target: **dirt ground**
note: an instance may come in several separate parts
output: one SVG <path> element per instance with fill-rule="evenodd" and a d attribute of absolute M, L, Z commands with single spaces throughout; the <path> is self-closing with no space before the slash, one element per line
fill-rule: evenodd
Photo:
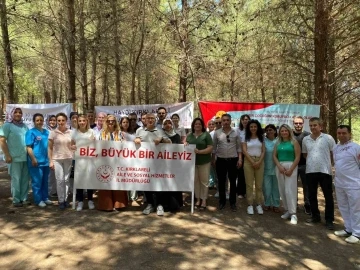
<path fill-rule="evenodd" d="M 229 206 L 223 211 L 216 211 L 217 201 L 213 196 L 214 190 L 210 191 L 209 205 L 207 211 L 190 214 L 190 205 L 184 206 L 181 212 L 176 214 L 166 213 L 164 217 L 159 217 L 154 213 L 145 217 L 141 211 L 142 207 L 140 200 L 124 211 L 111 213 L 85 209 L 79 213 L 71 209 L 60 211 L 56 205 L 42 209 L 33 205 L 21 208 L 15 208 L 11 205 L 10 182 L 6 172 L 0 172 L 0 269 L 360 269 L 360 245 L 347 244 L 343 238 L 336 237 L 333 233 L 325 228 L 324 223 L 316 225 L 309 225 L 304 222 L 308 217 L 301 208 L 298 214 L 299 224 L 295 226 L 280 218 L 280 214 L 268 212 L 261 216 L 256 214 L 252 216 L 246 215 L 246 203 L 244 199 L 238 201 L 238 211 L 234 213 L 230 211 Z M 336 229 L 343 229 L 343 223 L 336 205 Z M 319 196 L 322 214 L 324 202 L 322 195 Z M 298 202 L 303 202 L 301 196 Z"/>

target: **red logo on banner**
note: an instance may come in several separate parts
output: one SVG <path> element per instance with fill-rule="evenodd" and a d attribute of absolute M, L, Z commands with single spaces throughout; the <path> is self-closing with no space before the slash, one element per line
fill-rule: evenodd
<path fill-rule="evenodd" d="M 114 171 L 112 167 L 108 165 L 101 165 L 96 171 L 96 176 L 99 181 L 103 183 L 107 183 L 111 181 L 113 179 L 114 175 Z"/>

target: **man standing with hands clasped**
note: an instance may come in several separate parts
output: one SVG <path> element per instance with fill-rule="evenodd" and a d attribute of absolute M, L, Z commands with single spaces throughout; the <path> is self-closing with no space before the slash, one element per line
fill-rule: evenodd
<path fill-rule="evenodd" d="M 311 213 L 309 199 L 309 191 L 306 180 L 306 159 L 301 154 L 300 160 L 298 164 L 298 177 L 299 175 L 302 183 L 304 202 L 304 209 L 306 214 L 310 215 Z M 301 116 L 295 116 L 293 120 L 293 131 L 294 137 L 297 141 L 299 144 L 301 148 L 302 146 L 302 142 L 304 138 L 311 134 L 308 132 L 303 130 L 304 122 L 304 118 Z"/>
<path fill-rule="evenodd" d="M 241 147 L 241 142 L 240 137 L 236 131 L 236 130 L 231 127 L 231 117 L 228 113 L 221 116 L 222 128 L 216 130 L 213 137 L 213 150 L 212 159 L 213 167 L 216 163 L 216 170 L 218 177 L 219 203 L 219 211 L 225 208 L 226 201 L 225 184 L 228 176 L 230 183 L 230 196 L 229 198 L 231 209 L 234 213 L 237 210 L 236 205 L 236 187 L 237 169 L 241 166 L 242 162 Z"/>
<path fill-rule="evenodd" d="M 335 142 L 332 136 L 321 132 L 322 128 L 322 122 L 319 118 L 315 117 L 309 120 L 309 124 L 311 135 L 304 137 L 302 144 L 302 152 L 306 160 L 306 179 L 309 190 L 309 198 L 312 217 L 305 222 L 310 223 L 319 223 L 321 220 L 318 205 L 317 195 L 318 185 L 320 185 L 325 198 L 325 215 L 326 227 L 330 230 L 334 229 L 333 220 L 334 222 L 334 205 L 332 183 L 332 151 L 335 145 Z"/>
<path fill-rule="evenodd" d="M 347 125 L 340 125 L 337 129 L 337 136 L 339 140 L 339 144 L 336 145 L 333 152 L 335 165 L 335 187 L 337 200 L 339 209 L 344 221 L 345 230 L 335 231 L 335 235 L 340 236 L 346 236 L 345 241 L 349 243 L 360 243 L 360 145 L 351 141 L 351 128 Z"/>
<path fill-rule="evenodd" d="M 171 141 L 166 135 L 163 130 L 156 127 L 155 124 L 156 119 L 154 113 L 148 113 L 146 116 L 146 127 L 137 129 L 136 133 L 136 137 L 134 141 L 137 144 L 141 144 L 141 142 L 150 142 L 156 145 L 160 143 L 171 143 Z M 147 191 L 143 193 L 145 193 L 146 199 L 148 203 L 147 207 L 143 211 L 143 215 L 149 215 L 151 212 L 155 212 L 155 206 L 157 210 L 157 215 L 162 216 L 164 215 L 164 209 L 161 204 L 162 198 L 162 192 Z"/>

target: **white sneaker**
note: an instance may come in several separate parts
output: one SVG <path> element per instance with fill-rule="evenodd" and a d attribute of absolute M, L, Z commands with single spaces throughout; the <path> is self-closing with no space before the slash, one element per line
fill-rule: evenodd
<path fill-rule="evenodd" d="M 219 192 L 216 192 L 214 196 L 215 198 L 219 198 Z"/>
<path fill-rule="evenodd" d="M 262 208 L 261 205 L 257 205 L 256 208 L 257 211 L 259 215 L 262 215 L 264 213 Z"/>
<path fill-rule="evenodd" d="M 360 243 L 360 239 L 357 237 L 352 235 L 344 240 L 348 243 L 354 244 L 357 243 Z"/>
<path fill-rule="evenodd" d="M 252 205 L 249 205 L 247 208 L 247 212 L 249 215 L 253 215 L 254 213 L 254 209 Z"/>
<path fill-rule="evenodd" d="M 350 233 L 349 233 L 345 230 L 338 230 L 340 231 L 336 231 L 333 233 L 337 236 L 349 236 L 352 234 Z"/>
<path fill-rule="evenodd" d="M 88 208 L 91 210 L 95 209 L 95 206 L 93 201 L 91 200 L 89 200 L 88 203 Z"/>
<path fill-rule="evenodd" d="M 164 214 L 164 209 L 162 205 L 158 205 L 157 208 L 157 215 L 159 216 L 163 216 Z"/>
<path fill-rule="evenodd" d="M 289 212 L 288 211 L 284 213 L 281 217 L 283 219 L 289 219 L 291 216 Z"/>
<path fill-rule="evenodd" d="M 54 203 L 48 199 L 47 200 L 43 202 L 47 205 L 51 205 Z"/>
<path fill-rule="evenodd" d="M 46 203 L 42 201 L 38 204 L 38 206 L 44 208 L 42 207 L 46 207 Z"/>
<path fill-rule="evenodd" d="M 81 211 L 83 208 L 83 202 L 79 202 L 76 209 L 77 211 Z"/>
<path fill-rule="evenodd" d="M 152 205 L 150 204 L 148 204 L 146 208 L 143 210 L 143 213 L 144 215 L 148 215 L 152 212 L 154 212 L 154 209 Z"/>
<path fill-rule="evenodd" d="M 290 223 L 294 225 L 298 224 L 297 223 L 297 216 L 295 215 L 291 215 L 291 219 Z"/>

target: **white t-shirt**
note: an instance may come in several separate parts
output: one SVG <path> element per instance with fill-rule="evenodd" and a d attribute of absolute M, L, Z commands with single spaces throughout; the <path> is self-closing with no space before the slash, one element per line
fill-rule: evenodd
<path fill-rule="evenodd" d="M 334 186 L 345 189 L 360 189 L 360 145 L 353 142 L 348 142 L 342 145 L 337 143 L 333 150 L 333 154 L 335 165 L 335 177 Z"/>
<path fill-rule="evenodd" d="M 241 130 L 239 128 L 235 130 L 237 131 L 237 132 L 240 137 L 242 143 L 245 142 L 245 129 Z"/>
<path fill-rule="evenodd" d="M 73 130 L 71 134 L 71 139 L 77 143 L 81 141 L 88 140 L 94 140 L 96 135 L 93 129 L 89 129 L 85 132 L 82 132 L 78 130 Z"/>
<path fill-rule="evenodd" d="M 253 156 L 260 157 L 262 152 L 262 147 L 263 143 L 257 138 L 255 139 L 250 139 L 250 141 L 246 141 L 245 143 L 247 144 L 247 153 L 251 156 Z"/>
<path fill-rule="evenodd" d="M 330 152 L 331 152 L 336 144 L 332 136 L 322 133 L 314 140 L 311 135 L 304 137 L 302 144 L 302 153 L 307 153 L 306 164 L 306 173 L 323 173 L 327 174 L 332 175 Z"/>

